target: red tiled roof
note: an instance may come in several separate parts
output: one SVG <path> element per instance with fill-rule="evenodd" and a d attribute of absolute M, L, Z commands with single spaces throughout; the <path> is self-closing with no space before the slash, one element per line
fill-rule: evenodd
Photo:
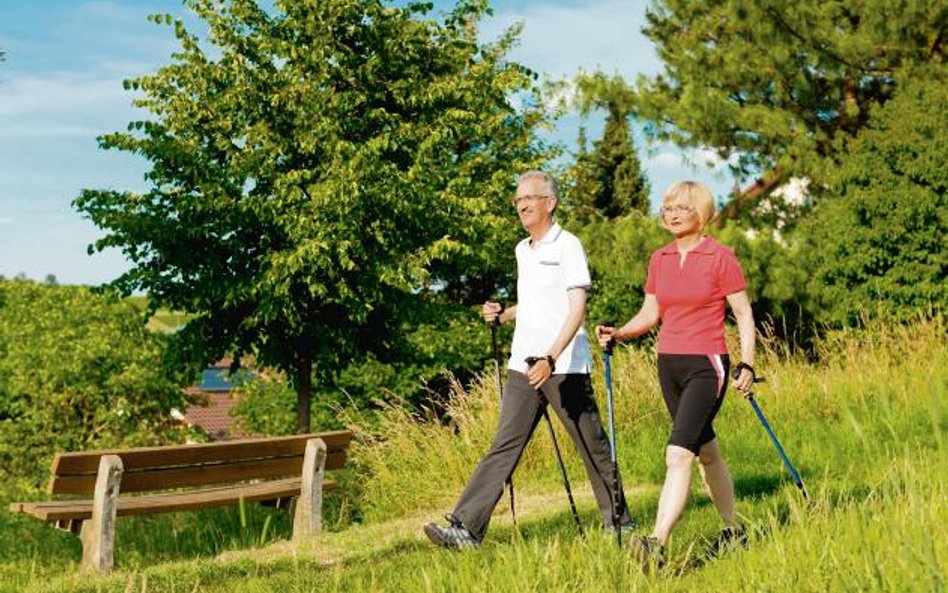
<path fill-rule="evenodd" d="M 225 356 L 215 363 L 209 366 L 209 368 L 228 368 L 232 365 L 233 361 L 233 357 L 229 356 Z M 242 363 L 246 364 L 250 361 L 246 359 L 242 359 Z"/>
<path fill-rule="evenodd" d="M 196 426 L 206 433 L 214 440 L 225 440 L 247 436 L 238 430 L 229 412 L 239 402 L 239 398 L 234 394 L 226 392 L 206 392 L 193 388 L 188 390 L 189 398 L 193 403 L 189 404 L 184 414 L 186 420 L 189 425 Z"/>
<path fill-rule="evenodd" d="M 732 194 L 731 199 L 722 209 L 717 219 L 717 225 L 723 225 L 724 221 L 734 217 L 741 205 L 752 202 L 773 190 L 784 177 L 784 173 L 780 168 L 776 168 L 743 188 L 735 188 L 735 192 Z"/>
<path fill-rule="evenodd" d="M 237 427 L 234 418 L 230 416 L 230 410 L 239 403 L 239 394 L 233 391 L 220 391 L 203 389 L 198 384 L 185 389 L 186 399 L 189 403 L 184 413 L 184 421 L 190 426 L 196 427 L 203 431 L 213 440 L 225 440 L 250 436 L 240 431 Z M 207 369 L 229 369 L 235 360 L 232 356 L 225 356 L 215 363 L 208 365 Z M 246 369 L 253 369 L 253 359 L 248 356 L 241 358 L 241 366 Z"/>

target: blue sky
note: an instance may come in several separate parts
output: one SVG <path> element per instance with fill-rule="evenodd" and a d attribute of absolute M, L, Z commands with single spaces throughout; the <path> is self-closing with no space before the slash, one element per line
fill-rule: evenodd
<path fill-rule="evenodd" d="M 142 178 L 148 163 L 131 155 L 97 149 L 96 136 L 125 128 L 129 121 L 142 117 L 130 105 L 133 95 L 122 88 L 122 80 L 149 72 L 168 61 L 176 46 L 170 29 L 146 22 L 149 13 L 184 14 L 180 0 L 33 0 L 28 2 L 0 1 L 0 48 L 6 52 L 6 62 L 0 62 L 0 275 L 9 278 L 21 273 L 36 280 L 53 273 L 62 284 L 98 284 L 110 281 L 129 267 L 119 251 L 87 255 L 87 245 L 103 234 L 70 207 L 82 188 L 146 189 Z M 483 38 L 492 39 L 514 22 L 524 23 L 521 41 L 510 57 L 554 79 L 571 76 L 581 69 L 618 73 L 632 81 L 639 73 L 652 74 L 661 69 L 653 48 L 640 32 L 644 19 L 646 0 L 494 0 L 495 15 L 482 25 Z M 722 168 L 694 167 L 688 162 L 704 162 L 711 158 L 700 150 L 684 153 L 670 146 L 645 147 L 638 137 L 640 155 L 652 185 L 652 204 L 672 181 L 685 177 L 706 180 L 719 195 L 725 194 L 734 182 Z M 554 135 L 569 144 L 575 140 L 578 120 L 572 117 L 564 119 Z M 594 120 L 589 124 L 591 138 L 599 133 Z M 436 10 L 451 3 L 438 0 Z"/>

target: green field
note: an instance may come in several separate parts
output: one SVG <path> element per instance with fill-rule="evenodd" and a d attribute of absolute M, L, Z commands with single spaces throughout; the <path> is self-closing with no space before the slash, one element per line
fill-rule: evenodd
<path fill-rule="evenodd" d="M 817 361 L 783 353 L 776 345 L 766 345 L 758 366 L 767 377 L 757 398 L 806 482 L 812 501 L 804 504 L 748 404 L 730 392 L 716 427 L 737 484 L 739 512 L 752 531 L 751 547 L 714 562 L 703 560 L 704 544 L 720 527 L 711 503 L 698 488 L 670 543 L 668 567 L 656 574 L 644 575 L 634 561 L 598 532 L 598 517 L 577 456 L 568 452 L 568 466 L 588 536 L 579 537 L 560 484 L 548 436 L 539 430 L 515 476 L 519 506 L 517 529 L 511 523 L 505 495 L 482 549 L 460 553 L 434 549 L 421 534 L 421 524 L 447 512 L 490 438 L 497 407 L 490 377 L 469 392 L 458 392 L 451 403 L 452 424 L 424 421 L 393 406 L 370 431 L 351 418 L 360 438 L 342 488 L 329 496 L 328 531 L 297 547 L 287 541 L 290 523 L 282 511 L 254 507 L 120 520 L 114 573 L 106 576 L 84 575 L 77 569 L 81 551 L 76 539 L 31 519 L 0 512 L 0 591 L 500 591 L 759 591 L 797 593 L 804 591 L 945 591 L 948 586 L 948 447 L 948 343 L 944 318 L 909 325 L 830 334 L 820 343 Z M 663 474 L 663 451 L 667 428 L 650 353 L 625 348 L 614 359 L 620 459 L 632 511 L 639 523 L 650 527 Z"/>
<path fill-rule="evenodd" d="M 183 327 L 190 317 L 188 314 L 160 308 L 148 319 L 147 325 L 150 330 L 166 333 L 172 333 Z M 139 311 L 144 312 L 148 305 L 148 296 L 129 296 L 124 299 L 137 308 Z"/>

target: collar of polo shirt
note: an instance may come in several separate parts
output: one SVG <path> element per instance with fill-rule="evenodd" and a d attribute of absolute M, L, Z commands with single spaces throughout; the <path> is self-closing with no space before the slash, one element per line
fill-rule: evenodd
<path fill-rule="evenodd" d="M 562 227 L 558 223 L 554 221 L 551 227 L 547 232 L 542 239 L 541 239 L 536 243 L 542 244 L 546 244 L 553 243 L 557 238 L 562 231 Z M 534 245 L 533 241 L 529 240 L 530 246 Z"/>

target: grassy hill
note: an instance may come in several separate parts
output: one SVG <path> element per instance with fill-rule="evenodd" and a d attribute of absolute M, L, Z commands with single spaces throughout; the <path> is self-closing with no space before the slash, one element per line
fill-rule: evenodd
<path fill-rule="evenodd" d="M 183 326 L 189 318 L 189 314 L 163 309 L 159 309 L 148 320 L 147 327 L 151 330 L 166 333 L 173 333 Z M 148 296 L 128 296 L 125 300 L 133 305 L 141 311 L 144 312 L 148 304 Z"/>
<path fill-rule="evenodd" d="M 598 532 L 599 520 L 578 457 L 566 446 L 568 469 L 588 536 L 580 538 L 570 516 L 547 435 L 539 429 L 514 477 L 518 492 L 518 525 L 512 526 L 505 496 L 482 548 L 461 553 L 435 549 L 422 536 L 420 525 L 448 511 L 491 437 L 496 417 L 496 398 L 490 377 L 469 392 L 459 390 L 450 403 L 451 425 L 418 418 L 392 406 L 369 431 L 357 417 L 349 420 L 360 436 L 341 489 L 329 495 L 328 531 L 298 546 L 288 542 L 289 523 L 284 512 L 254 507 L 120 520 L 115 573 L 103 577 L 78 573 L 79 542 L 29 518 L 0 514 L 0 591 L 408 591 L 766 591 L 770 592 L 879 591 L 937 592 L 948 589 L 948 447 L 948 343 L 944 318 L 904 326 L 835 333 L 821 343 L 818 363 L 786 354 L 776 345 L 766 345 L 759 366 L 768 377 L 757 398 L 806 482 L 812 500 L 807 505 L 784 473 L 780 460 L 750 408 L 736 393 L 730 392 L 715 427 L 736 481 L 739 513 L 752 531 L 751 547 L 711 563 L 703 558 L 704 545 L 720 527 L 711 503 L 696 484 L 693 499 L 669 546 L 669 565 L 658 574 L 645 575 L 631 558 Z M 614 359 L 620 461 L 632 512 L 644 530 L 650 529 L 663 473 L 663 450 L 669 424 L 660 401 L 652 353 L 624 348 Z M 605 394 L 598 370 L 599 396 Z"/>

